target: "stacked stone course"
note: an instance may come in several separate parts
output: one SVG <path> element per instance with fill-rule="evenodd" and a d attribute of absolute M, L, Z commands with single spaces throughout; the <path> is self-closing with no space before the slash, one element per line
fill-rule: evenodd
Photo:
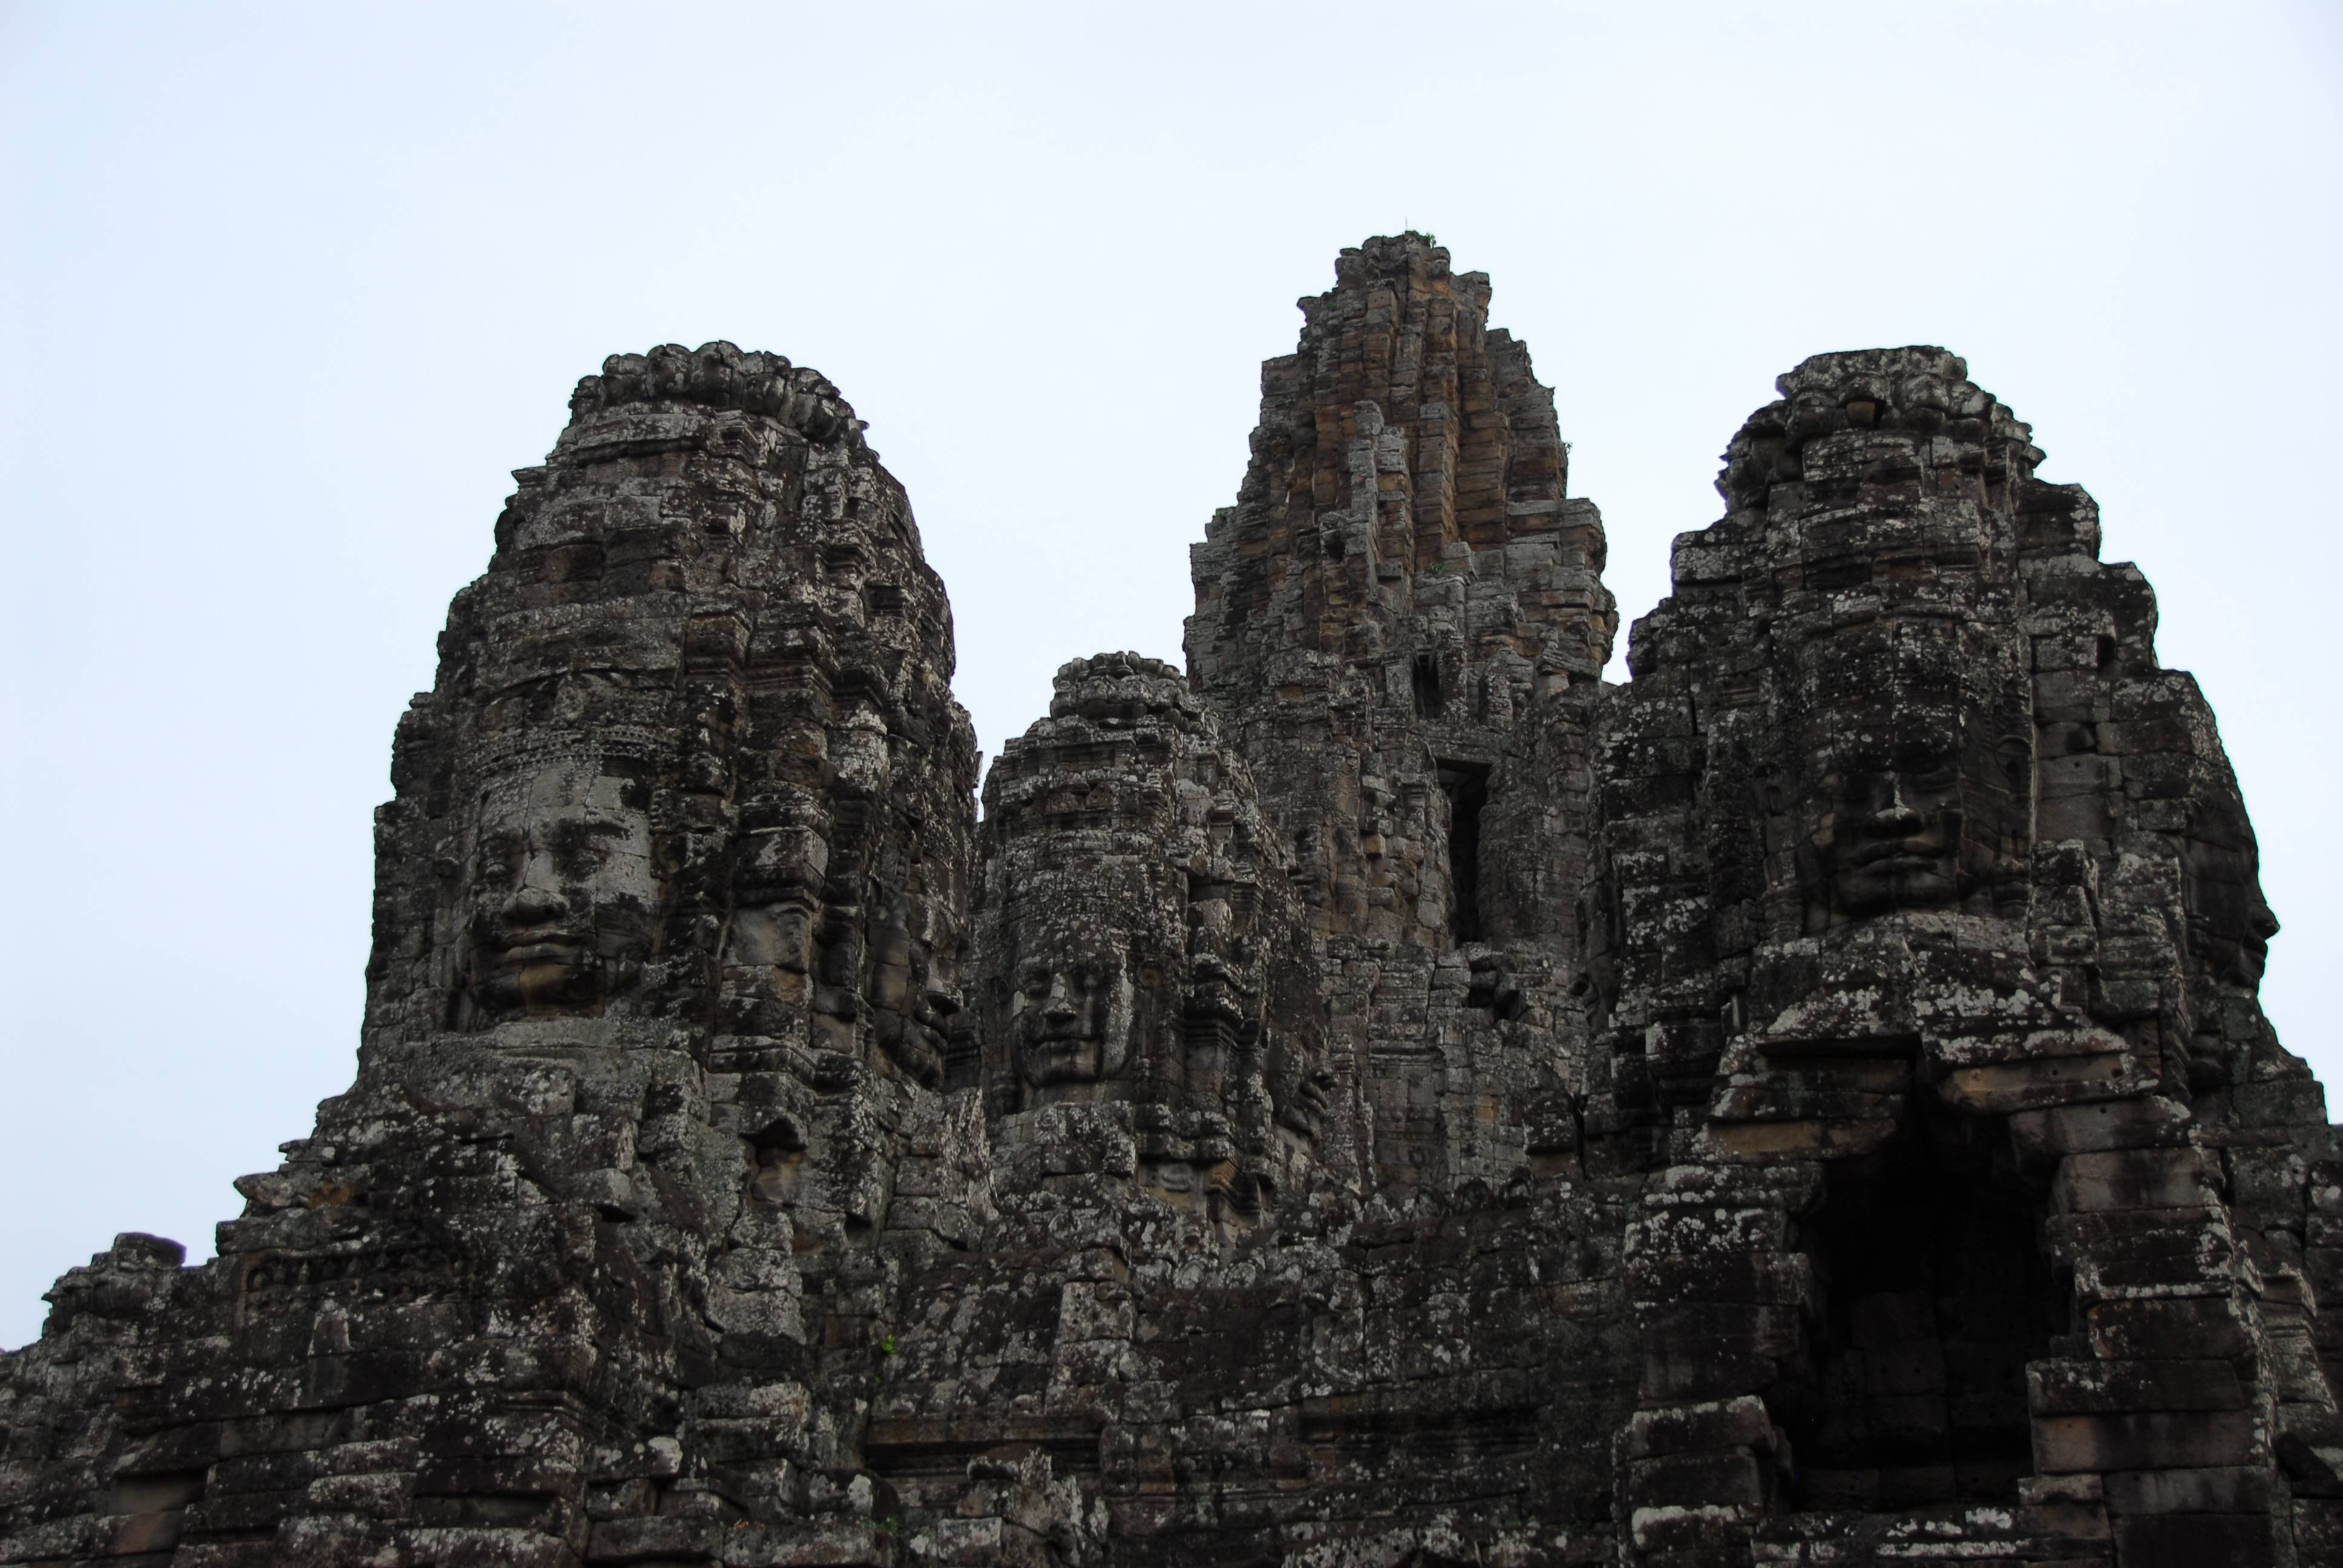
<path fill-rule="evenodd" d="M 1627 685 L 1601 682 L 1614 628 L 1595 509 L 1565 493 L 1567 451 L 1523 347 L 1487 325 L 1488 281 L 1409 234 L 1345 251 L 1292 356 L 1272 361 L 1240 498 L 1196 546 L 1187 672 L 1132 652 L 1077 658 L 984 782 L 951 678 L 950 612 L 899 487 L 835 388 L 809 370 L 720 344 L 615 357 L 578 385 L 568 429 L 519 485 L 395 743 L 357 1074 L 192 1268 L 177 1243 L 130 1234 L 57 1283 L 42 1340 L 0 1359 L 0 1563 L 347 1564 L 1583 1564 L 2343 1563 L 2343 1443 L 2331 1301 L 2343 1288 L 2343 1166 L 2317 1081 L 2278 1044 L 2255 998 L 2270 935 L 2251 830 L 2202 696 L 2155 660 L 2155 600 L 2136 568 L 2103 562 L 2090 498 L 2037 479 L 2030 432 L 1940 348 L 1823 355 L 1797 367 L 1726 449 L 1721 521 L 1675 541 L 1673 595 L 1633 629 Z"/>

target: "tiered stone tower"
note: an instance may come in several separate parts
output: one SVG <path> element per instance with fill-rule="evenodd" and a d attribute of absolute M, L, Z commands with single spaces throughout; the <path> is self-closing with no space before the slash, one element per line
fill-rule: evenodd
<path fill-rule="evenodd" d="M 1413 233 L 1342 253 L 1333 291 L 1301 303 L 1306 320 L 1297 353 L 1263 366 L 1262 415 L 1237 506 L 1217 513 L 1192 560 L 1198 601 L 1185 637 L 1192 679 L 1255 774 L 1263 808 L 1283 838 L 1322 945 L 1338 1040 L 1366 1086 L 1373 1166 L 1380 1181 L 1440 1187 L 1473 1177 L 1499 1181 L 1528 1154 L 1535 1107 L 1566 1092 L 1578 1016 L 1563 990 L 1575 966 L 1572 903 L 1585 863 L 1586 743 L 1615 626 L 1596 508 L 1566 494 L 1567 450 L 1524 347 L 1487 324 L 1489 279 L 1451 271 L 1447 253 Z"/>
<path fill-rule="evenodd" d="M 176 1246 L 132 1236 L 59 1283 L 45 1340 L 7 1366 L 0 1561 L 568 1563 L 598 1527 L 618 1551 L 633 1531 L 719 1529 L 727 1510 L 818 1515 L 862 1406 L 888 1275 L 870 1248 L 910 1148 L 933 1145 L 974 839 L 972 731 L 950 693 L 950 616 L 904 500 L 832 386 L 780 358 L 718 346 L 617 357 L 578 385 L 570 422 L 544 467 L 521 470 L 486 575 L 456 596 L 436 682 L 401 722 L 378 827 L 375 940 L 357 1078 L 276 1171 L 241 1179 L 246 1214 L 220 1227 L 218 1260 L 181 1271 Z"/>
<path fill-rule="evenodd" d="M 1245 487 L 1197 551 L 1190 675 L 1130 652 L 1078 658 L 987 780 L 982 827 L 945 604 L 899 488 L 820 376 L 721 344 L 608 360 L 500 518 L 488 573 L 456 598 L 436 683 L 401 723 L 379 827 L 376 937 L 357 1075 L 191 1269 L 177 1243 L 130 1234 L 58 1282 L 43 1339 L 0 1360 L 0 1565 L 606 1568 L 1571 1565 L 2343 1563 L 2342 1163 L 2317 1081 L 2277 1041 L 2255 999 L 2269 935 L 2250 827 L 2202 698 L 2154 656 L 2154 599 L 2134 568 L 2102 563 L 2090 498 L 2036 480 L 2029 432 L 1938 348 L 1825 355 L 1799 367 L 1727 450 L 1722 520 L 1676 541 L 1674 595 L 1634 628 L 1627 686 L 1598 680 L 1614 628 L 1594 509 L 1567 497 L 1550 398 L 1443 250 L 1407 235 L 1346 252 L 1293 357 L 1271 362 Z"/>
<path fill-rule="evenodd" d="M 1795 369 L 1727 449 L 1723 521 L 1675 541 L 1674 594 L 1634 628 L 1628 685 L 1606 709 L 1602 877 L 1594 892 L 1598 1038 L 1624 1141 L 1658 1167 L 1630 1231 L 1630 1285 L 1645 1355 L 1622 1486 L 1632 1543 L 1644 1563 L 1738 1559 L 1754 1536 L 1778 1561 L 1869 1561 L 1918 1537 L 2006 1559 L 2270 1563 L 2301 1561 L 2336 1561 L 2327 1503 L 2336 1482 L 2336 1398 L 2313 1346 L 2314 1302 L 2338 1282 L 2308 1162 L 2332 1159 L 2321 1095 L 2303 1063 L 2279 1047 L 2254 999 L 2271 920 L 2235 783 L 2195 683 L 2156 663 L 2154 598 L 2135 568 L 2100 563 L 2097 511 L 2080 487 L 2039 482 L 2028 431 L 1940 348 L 1823 355 Z"/>

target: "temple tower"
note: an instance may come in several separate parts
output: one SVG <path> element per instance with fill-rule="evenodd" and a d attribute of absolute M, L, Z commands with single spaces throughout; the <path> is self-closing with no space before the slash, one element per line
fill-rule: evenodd
<path fill-rule="evenodd" d="M 904 499 L 833 386 L 786 359 L 718 344 L 614 357 L 577 387 L 568 424 L 544 466 L 519 471 L 487 570 L 451 606 L 437 679 L 398 726 L 391 800 L 378 810 L 375 934 L 357 1076 L 276 1171 L 240 1179 L 246 1211 L 220 1227 L 217 1260 L 185 1270 L 176 1245 L 130 1236 L 59 1282 L 44 1339 L 3 1364 L 0 1559 L 210 1562 L 568 1563 L 689 1555 L 703 1536 L 814 1530 L 845 1495 L 893 1274 L 876 1256 L 900 1174 L 920 1184 L 894 1252 L 966 1229 L 962 1151 L 981 1159 L 981 1127 L 953 1122 L 940 1092 L 957 1002 L 974 823 L 972 731 L 950 693 L 951 621 Z"/>
<path fill-rule="evenodd" d="M 1584 864 L 1585 738 L 1616 620 L 1600 578 L 1605 544 L 1594 506 L 1566 496 L 1567 450 L 1524 347 L 1487 323 L 1487 276 L 1452 271 L 1447 252 L 1412 232 L 1342 252 L 1333 290 L 1300 303 L 1306 320 L 1296 353 L 1264 364 L 1261 416 L 1237 505 L 1216 513 L 1191 563 L 1198 599 L 1185 635 L 1191 680 L 1252 768 L 1322 943 L 1339 1048 L 1354 1057 L 1373 1120 L 1373 1167 L 1382 1181 L 1414 1184 L 1503 1176 L 1529 1153 L 1525 1106 L 1568 1078 L 1575 1013 L 1554 986 L 1573 967 L 1572 897 Z"/>
<path fill-rule="evenodd" d="M 1599 874 L 1588 904 L 1590 990 L 1608 1091 L 1595 1119 L 1658 1168 L 1628 1233 L 1629 1290 L 1644 1346 L 1639 1410 L 1621 1436 L 1625 1562 L 1674 1563 L 1721 1552 L 1848 1561 L 1916 1535 L 1994 1555 L 2117 1561 L 2290 1561 L 2298 1503 L 2335 1487 L 2336 1401 L 2312 1345 L 2318 1286 L 2334 1276 L 2305 1171 L 2332 1151 L 2317 1083 L 2276 1039 L 2254 999 L 2271 920 L 2234 779 L 2195 683 L 2156 662 L 2154 598 L 2136 568 L 2100 562 L 2097 510 L 2081 488 L 2039 481 L 2030 432 L 1941 348 L 1818 355 L 1793 370 L 1726 450 L 1722 521 L 1675 540 L 1674 595 L 1634 628 L 1630 682 L 1604 706 Z"/>
<path fill-rule="evenodd" d="M 977 997 L 985 1051 L 979 1070 L 1005 1189 L 1068 1185 L 1061 1178 L 1112 1176 L 1214 1231 L 1273 1221 L 1282 1201 L 1335 1170 L 1354 1187 L 1357 1082 L 1328 1061 L 1314 952 L 1277 839 L 1255 801 L 1249 771 L 1172 667 L 1124 652 L 1074 660 L 1059 670 L 1051 714 L 1009 743 L 988 778 L 975 914 Z"/>

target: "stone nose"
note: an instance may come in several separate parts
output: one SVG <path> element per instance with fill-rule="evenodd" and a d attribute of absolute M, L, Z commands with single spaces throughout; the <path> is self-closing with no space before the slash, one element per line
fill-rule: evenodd
<path fill-rule="evenodd" d="M 520 924 L 540 923 L 562 919 L 569 913 L 569 903 L 558 890 L 529 881 L 518 888 L 505 904 L 504 913 L 508 923 Z"/>
<path fill-rule="evenodd" d="M 1867 824 L 1873 831 L 1882 834 L 1905 833 L 1916 829 L 1926 821 L 1923 814 L 1904 801 L 1898 792 L 1884 801 L 1869 819 Z"/>

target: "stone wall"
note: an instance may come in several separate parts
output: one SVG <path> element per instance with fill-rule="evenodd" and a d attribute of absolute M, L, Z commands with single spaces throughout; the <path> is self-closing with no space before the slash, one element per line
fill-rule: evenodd
<path fill-rule="evenodd" d="M 2343 1444 L 2329 1301 L 2343 1288 L 2343 1172 L 2318 1087 L 2255 1001 L 2269 935 L 2251 830 L 2202 697 L 2154 655 L 2154 599 L 2135 568 L 2104 563 L 2089 497 L 2036 480 L 2030 433 L 1938 348 L 1824 355 L 1795 369 L 1726 451 L 1722 520 L 1676 540 L 1674 594 L 1634 628 L 1627 685 L 1600 682 L 1614 628 L 1594 508 L 1564 494 L 1565 447 L 1522 346 L 1486 326 L 1488 283 L 1413 234 L 1345 251 L 1292 357 L 1272 361 L 1244 486 L 1197 548 L 1188 673 L 1131 652 L 1077 658 L 976 794 L 973 737 L 951 694 L 950 615 L 901 493 L 820 376 L 725 344 L 610 359 L 498 520 L 490 567 L 452 606 L 437 681 L 401 722 L 378 828 L 376 930 L 357 1074 L 192 1268 L 177 1243 L 130 1234 L 57 1283 L 42 1340 L 0 1359 L 0 1563 L 348 1564 L 1395 1564 L 2343 1562 Z"/>

